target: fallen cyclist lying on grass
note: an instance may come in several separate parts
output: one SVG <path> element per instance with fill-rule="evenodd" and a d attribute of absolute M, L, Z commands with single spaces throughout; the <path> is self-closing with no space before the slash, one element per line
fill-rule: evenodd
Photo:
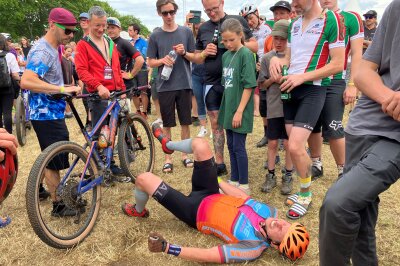
<path fill-rule="evenodd" d="M 158 233 L 150 233 L 148 240 L 150 252 L 163 252 L 186 259 L 201 262 L 228 263 L 254 260 L 258 258 L 266 248 L 271 246 L 278 249 L 280 253 L 292 260 L 296 260 L 302 257 L 306 251 L 309 243 L 309 236 L 304 226 L 298 223 L 291 224 L 277 217 L 277 209 L 255 200 L 251 198 L 241 190 L 217 178 L 216 165 L 210 148 L 207 141 L 201 138 L 189 139 L 175 142 L 169 141 L 162 134 L 161 128 L 157 125 L 153 125 L 153 134 L 161 141 L 164 152 L 171 153 L 175 150 L 194 154 L 195 161 L 192 178 L 192 192 L 186 196 L 172 188 L 157 176 L 151 173 L 140 174 L 136 180 L 135 196 L 136 204 L 125 203 L 122 207 L 125 214 L 136 217 L 149 217 L 149 212 L 145 207 L 150 195 L 182 221 L 206 234 L 212 234 L 222 239 L 226 244 L 207 249 L 203 248 L 180 247 L 169 243 Z M 219 189 L 224 193 L 220 194 Z"/>

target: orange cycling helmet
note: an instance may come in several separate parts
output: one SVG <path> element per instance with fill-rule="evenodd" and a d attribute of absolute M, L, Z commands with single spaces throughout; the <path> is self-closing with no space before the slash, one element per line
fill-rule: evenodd
<path fill-rule="evenodd" d="M 293 223 L 288 230 L 279 246 L 279 250 L 281 254 L 282 254 L 291 260 L 294 261 L 303 257 L 306 251 L 309 244 L 309 235 L 306 229 L 302 224 L 298 223 Z"/>
<path fill-rule="evenodd" d="M 6 151 L 5 149 L 5 156 L 4 160 L 0 163 L 0 205 L 4 199 L 8 196 L 12 189 L 15 183 L 17 176 L 18 170 L 18 166 L 17 155 L 13 156 L 11 152 L 7 149 Z"/>

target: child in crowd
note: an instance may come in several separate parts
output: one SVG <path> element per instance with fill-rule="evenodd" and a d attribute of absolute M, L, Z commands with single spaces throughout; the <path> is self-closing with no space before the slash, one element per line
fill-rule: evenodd
<path fill-rule="evenodd" d="M 255 60 L 252 52 L 244 46 L 244 34 L 243 29 L 239 21 L 235 19 L 228 19 L 221 25 L 221 30 L 222 42 L 228 50 L 224 54 L 222 59 L 223 73 L 222 82 L 225 87 L 218 118 L 218 123 L 226 130 L 228 150 L 229 150 L 231 166 L 231 178 L 229 182 L 238 187 L 248 194 L 250 193 L 248 182 L 248 159 L 245 145 L 247 134 L 252 132 L 253 124 L 253 114 L 254 108 L 253 97 L 253 90 L 257 85 L 256 81 Z"/>
<path fill-rule="evenodd" d="M 283 104 L 281 98 L 281 94 L 279 80 L 275 80 L 270 76 L 269 69 L 270 60 L 273 56 L 284 57 L 287 44 L 289 21 L 282 19 L 275 23 L 271 34 L 273 39 L 273 43 L 274 49 L 262 57 L 260 73 L 259 72 L 258 82 L 260 86 L 267 89 L 267 120 L 269 125 L 267 130 L 268 144 L 268 172 L 266 176 L 266 180 L 262 185 L 261 190 L 268 193 L 272 191 L 272 189 L 276 187 L 277 183 L 275 173 L 275 159 L 278 152 L 278 145 L 279 139 L 283 139 L 286 152 L 285 159 L 285 173 L 282 180 L 281 194 L 286 195 L 290 194 L 293 186 L 292 174 L 293 166 L 288 149 L 288 137 L 286 133 L 283 109 Z"/>
<path fill-rule="evenodd" d="M 67 45 L 64 48 L 63 52 L 62 61 L 62 66 L 63 78 L 65 86 L 74 86 L 75 84 L 73 73 L 74 68 L 73 64 L 72 51 L 73 51 L 71 46 Z M 66 105 L 65 114 L 65 118 L 72 118 L 73 116 L 72 112 L 68 104 Z"/>

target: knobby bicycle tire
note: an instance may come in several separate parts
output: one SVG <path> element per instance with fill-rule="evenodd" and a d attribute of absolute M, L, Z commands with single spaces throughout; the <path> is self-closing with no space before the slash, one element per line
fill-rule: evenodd
<path fill-rule="evenodd" d="M 26 143 L 26 115 L 24 102 L 21 96 L 19 96 L 16 101 L 15 118 L 15 124 L 17 139 L 20 146 L 24 146 Z"/>
<path fill-rule="evenodd" d="M 142 173 L 154 171 L 155 149 L 153 136 L 150 128 L 146 120 L 142 117 L 136 114 L 130 114 L 131 123 L 126 119 L 123 120 L 120 126 L 118 136 L 118 153 L 121 167 L 125 174 L 131 177 L 134 183 L 137 176 Z"/>
<path fill-rule="evenodd" d="M 48 171 L 47 167 L 66 154 L 69 163 L 69 159 L 70 155 L 73 163 L 75 158 L 78 158 L 77 162 L 70 173 L 64 185 L 57 188 L 61 195 L 61 199 L 64 200 L 64 194 L 69 195 L 65 199 L 71 206 L 77 198 L 73 193 L 76 189 L 83 168 L 78 168 L 86 163 L 88 152 L 77 144 L 69 141 L 62 141 L 53 144 L 46 148 L 38 157 L 33 165 L 28 178 L 26 193 L 26 206 L 30 223 L 38 237 L 49 246 L 60 249 L 72 248 L 84 240 L 91 232 L 94 226 L 99 213 L 101 192 L 101 186 L 97 185 L 92 188 L 84 194 L 85 200 L 92 198 L 90 206 L 84 206 L 84 211 L 81 211 L 83 207 L 76 207 L 81 216 L 87 217 L 80 223 L 76 223 L 81 220 L 77 219 L 78 215 L 71 217 L 53 217 L 52 211 L 53 205 L 50 200 L 39 200 L 39 183 L 47 183 L 43 179 L 45 171 Z M 94 160 L 91 158 L 85 177 L 88 182 L 97 176 L 97 168 Z M 70 233 L 72 235 L 61 235 L 64 230 L 68 232 L 76 228 L 76 232 Z M 81 171 L 75 174 L 74 171 Z M 56 227 L 60 222 L 61 226 Z"/>

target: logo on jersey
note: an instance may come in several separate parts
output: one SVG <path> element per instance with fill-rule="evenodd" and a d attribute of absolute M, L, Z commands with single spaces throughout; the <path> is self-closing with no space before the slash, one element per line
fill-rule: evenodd
<path fill-rule="evenodd" d="M 295 25 L 293 29 L 293 34 L 297 34 L 298 33 L 300 29 L 300 25 Z"/>
<path fill-rule="evenodd" d="M 330 124 L 329 127 L 335 130 L 336 131 L 341 128 L 343 128 L 342 121 L 337 121 L 333 120 Z"/>

